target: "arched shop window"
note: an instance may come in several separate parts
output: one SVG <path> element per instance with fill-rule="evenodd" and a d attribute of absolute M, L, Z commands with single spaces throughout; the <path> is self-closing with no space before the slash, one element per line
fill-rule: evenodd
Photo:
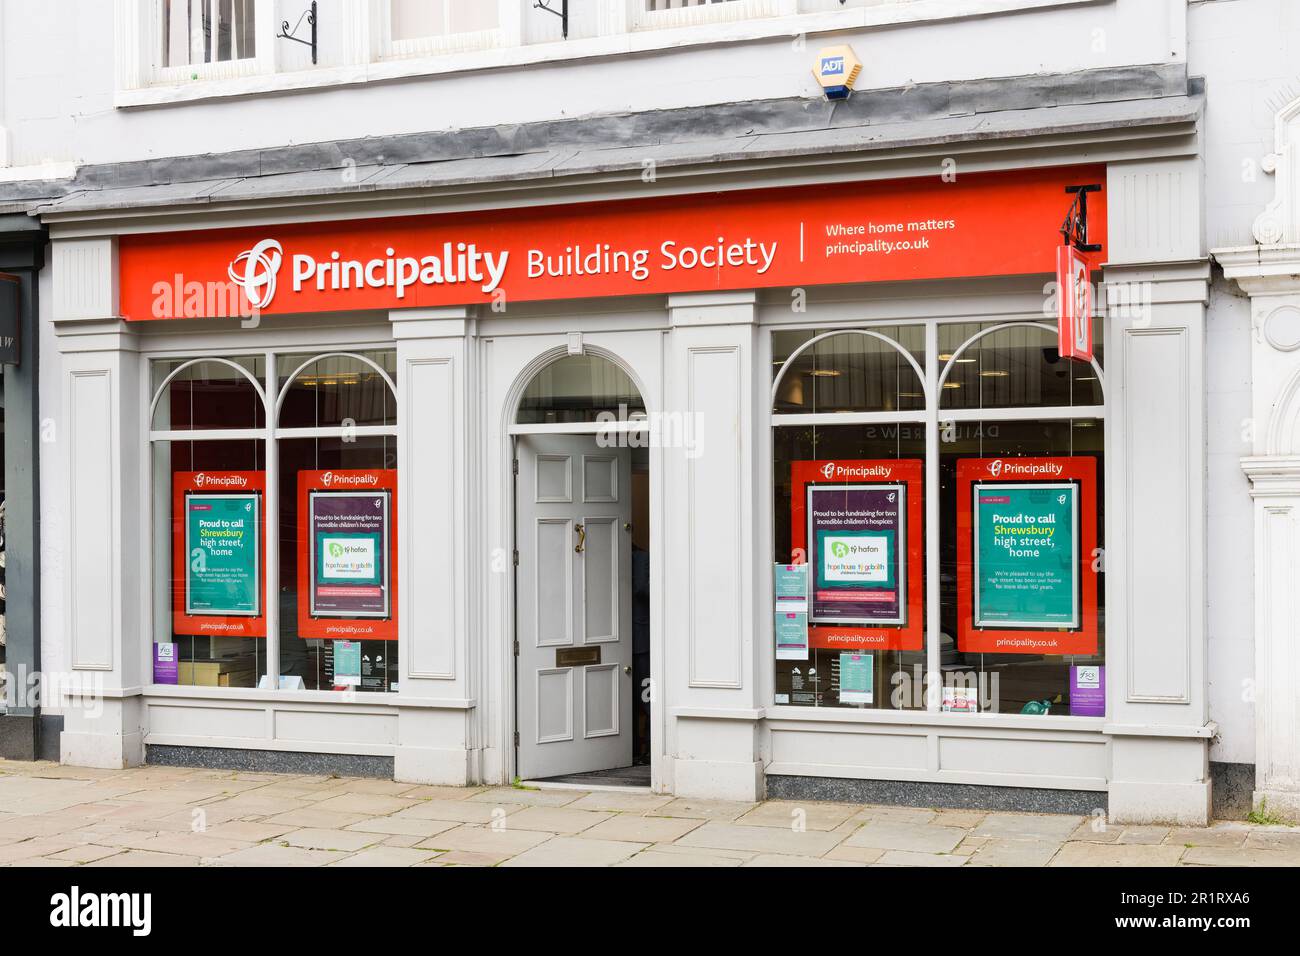
<path fill-rule="evenodd" d="M 276 674 L 279 688 L 376 692 L 397 691 L 396 428 L 395 353 L 390 349 L 328 354 L 257 354 L 241 358 L 155 361 L 152 420 L 154 571 L 154 683 L 221 687 L 270 687 Z"/>
<path fill-rule="evenodd" d="M 1104 715 L 1104 404 L 1100 340 L 1092 364 L 1058 357 L 1054 324 L 1037 322 L 928 322 L 886 327 L 784 330 L 773 332 L 774 590 L 775 705 L 1098 717 Z"/>
<path fill-rule="evenodd" d="M 265 640 L 267 596 L 265 566 L 266 484 L 268 402 L 264 391 L 266 356 L 253 355 L 228 358 L 158 360 L 151 367 L 154 388 L 151 409 L 153 603 L 153 681 L 162 684 L 251 687 L 268 671 Z"/>

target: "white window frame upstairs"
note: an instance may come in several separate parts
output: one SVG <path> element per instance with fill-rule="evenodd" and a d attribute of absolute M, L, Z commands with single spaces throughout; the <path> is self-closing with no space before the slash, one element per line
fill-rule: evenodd
<path fill-rule="evenodd" d="M 165 65 L 164 36 L 164 0 L 147 0 L 149 21 L 148 28 L 152 41 L 153 59 L 150 72 L 154 83 L 169 84 L 200 80 L 222 80 L 268 72 L 274 70 L 273 43 L 275 5 L 274 0 L 254 0 L 254 19 L 255 55 L 222 61 L 171 66 Z M 215 10 L 219 10 L 221 0 L 202 0 Z M 192 45 L 198 42 L 197 32 L 191 39 Z"/>
<path fill-rule="evenodd" d="M 630 6 L 628 22 L 632 30 L 670 29 L 794 15 L 798 13 L 798 0 L 711 0 L 701 3 L 696 0 L 687 0 L 692 5 L 656 10 L 648 9 L 651 0 L 626 0 Z M 677 4 L 683 0 L 671 0 Z"/>
<path fill-rule="evenodd" d="M 393 8 L 394 0 L 370 0 L 377 40 L 376 59 L 391 59 L 429 57 L 486 50 L 518 45 L 520 38 L 520 15 L 522 6 L 519 0 L 476 0 L 484 3 L 495 2 L 498 9 L 497 27 L 485 30 L 451 33 L 419 38 L 394 39 L 392 35 Z"/>
<path fill-rule="evenodd" d="M 278 39 L 277 0 L 256 0 L 257 57 L 244 60 L 163 68 L 160 0 L 116 0 L 116 108 L 130 108 L 314 89 L 575 60 L 610 58 L 726 43 L 741 43 L 782 37 L 828 35 L 848 30 L 954 20 L 1098 3 L 1094 0 L 900 0 L 810 10 L 799 0 L 728 0 L 675 10 L 647 11 L 645 0 L 569 0 L 589 11 L 595 34 L 524 43 L 526 17 L 550 17 L 533 6 L 534 0 L 477 0 L 499 3 L 499 27 L 495 30 L 392 42 L 390 0 L 331 0 L 321 9 L 325 63 L 303 67 L 297 57 L 282 56 L 285 42 Z M 333 35 L 341 23 L 349 25 L 341 39 Z"/>

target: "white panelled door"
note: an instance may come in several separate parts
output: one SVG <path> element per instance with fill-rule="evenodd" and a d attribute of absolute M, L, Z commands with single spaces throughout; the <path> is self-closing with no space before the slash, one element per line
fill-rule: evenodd
<path fill-rule="evenodd" d="M 630 451 L 599 447 L 594 435 L 532 435 L 519 438 L 516 486 L 517 596 L 517 685 L 518 775 L 526 780 L 632 765 L 632 663 Z"/>

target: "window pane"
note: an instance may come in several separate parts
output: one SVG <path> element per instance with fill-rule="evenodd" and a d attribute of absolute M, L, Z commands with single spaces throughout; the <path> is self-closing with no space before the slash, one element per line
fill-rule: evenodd
<path fill-rule="evenodd" d="M 923 465 L 926 429 L 920 424 L 873 426 L 843 425 L 774 428 L 774 560 L 782 565 L 808 563 L 809 605 L 807 657 L 776 660 L 775 703 L 801 706 L 891 709 L 924 709 L 924 654 Z M 879 545 L 888 571 L 875 575 L 832 563 L 833 549 L 839 541 Z M 860 520 L 865 502 L 889 517 L 872 525 Z M 830 493 L 830 511 L 820 498 L 810 487 Z M 877 601 L 875 608 L 853 608 L 851 601 Z M 895 505 L 887 496 L 900 491 L 907 497 Z M 873 621 L 902 618 L 900 624 L 875 624 Z M 899 488 L 900 475 L 914 477 Z M 882 465 L 897 471 L 889 477 Z M 879 647 L 881 639 L 893 647 Z"/>
<path fill-rule="evenodd" d="M 941 449 L 941 649 L 945 688 L 978 689 L 978 711 L 1095 716 L 1103 715 L 1105 646 L 1104 527 L 1104 428 L 1101 420 L 956 423 L 945 430 Z M 1071 604 L 1077 609 L 1078 621 L 1069 621 Z M 1076 507 L 1079 513 L 1073 524 L 1068 517 Z M 993 467 L 971 467 L 978 462 L 989 462 Z M 1052 652 L 1055 645 L 1070 652 Z M 1003 646 L 1008 652 L 988 651 Z"/>
<path fill-rule="evenodd" d="M 622 420 L 644 416 L 645 407 L 636 385 L 618 366 L 603 357 L 585 354 L 565 357 L 541 369 L 528 385 L 521 400 L 516 422 L 521 424 L 597 422 L 603 412 Z"/>
<path fill-rule="evenodd" d="M 257 440 L 228 441 L 156 442 L 152 447 L 154 624 L 153 683 L 216 687 L 254 687 L 265 672 L 265 538 L 263 441 Z"/>
<path fill-rule="evenodd" d="M 255 0 L 161 0 L 161 9 L 163 66 L 187 66 L 254 58 L 256 54 Z"/>
<path fill-rule="evenodd" d="M 396 439 L 392 436 L 280 440 L 279 444 L 280 542 L 280 674 L 292 685 L 311 690 L 385 692 L 398 690 L 397 599 L 400 572 L 396 564 Z"/>
<path fill-rule="evenodd" d="M 828 336 L 802 351 L 782 376 L 774 407 L 775 413 L 869 412 L 924 409 L 924 395 L 922 382 L 905 355 L 888 342 L 859 331 L 847 331 Z M 773 378 L 796 350 L 827 330 L 776 331 L 773 335 Z M 900 344 L 924 366 L 924 329 L 920 325 L 875 329 L 871 331 Z"/>
<path fill-rule="evenodd" d="M 498 4 L 492 0 L 392 0 L 391 33 L 393 40 L 408 40 L 495 29 L 499 26 Z"/>
<path fill-rule="evenodd" d="M 941 407 L 955 409 L 1100 405 L 1105 401 L 1096 373 L 1088 363 L 1059 358 L 1055 333 L 1036 327 L 1018 326 L 990 333 L 966 348 L 955 361 L 943 388 Z M 947 363 L 961 346 L 982 329 L 991 328 L 1000 323 L 962 323 L 941 325 L 939 330 L 940 362 Z M 1102 323 L 1094 324 L 1096 360 L 1099 366 L 1103 364 Z"/>
<path fill-rule="evenodd" d="M 168 383 L 166 393 L 157 401 L 151 426 L 155 430 L 265 428 L 265 408 L 257 388 L 246 374 L 224 362 L 197 362 L 182 370 Z M 158 360 L 151 364 L 152 381 L 155 392 L 171 373 L 182 367 L 189 359 Z M 260 356 L 236 356 L 230 359 L 260 382 L 264 380 L 264 359 Z"/>
<path fill-rule="evenodd" d="M 344 355 L 329 355 L 310 362 L 312 354 L 279 356 L 276 360 L 281 388 L 291 375 L 307 362 L 290 384 L 280 412 L 278 427 L 337 427 L 394 425 L 396 421 L 396 397 L 379 371 L 366 362 Z M 358 353 L 381 368 L 396 383 L 396 357 L 393 349 Z"/>

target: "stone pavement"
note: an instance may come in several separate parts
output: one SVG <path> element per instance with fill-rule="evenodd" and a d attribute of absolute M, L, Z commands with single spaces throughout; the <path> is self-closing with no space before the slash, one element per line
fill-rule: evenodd
<path fill-rule="evenodd" d="M 623 792 L 420 786 L 373 779 L 150 767 L 113 771 L 0 761 L 0 866 L 405 866 L 478 865 L 689 866 L 1047 866 L 1300 865 L 1300 828 L 1221 822 L 1207 829 L 1107 825 L 1077 816 L 924 809 L 783 801 L 736 803 Z"/>

